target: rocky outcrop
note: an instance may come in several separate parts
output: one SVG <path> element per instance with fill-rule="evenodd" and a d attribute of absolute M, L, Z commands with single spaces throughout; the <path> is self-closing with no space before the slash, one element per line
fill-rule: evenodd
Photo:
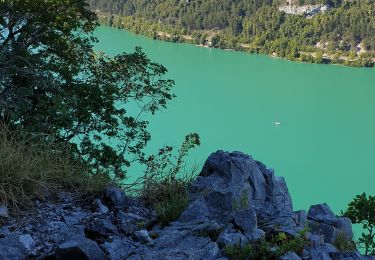
<path fill-rule="evenodd" d="M 298 15 L 303 15 L 307 18 L 311 18 L 320 13 L 324 13 L 331 8 L 327 5 L 300 5 L 292 3 L 287 3 L 289 4 L 280 5 L 279 7 L 279 11 L 284 12 L 287 14 Z"/>
<path fill-rule="evenodd" d="M 137 199 L 126 196 L 124 192 L 114 187 L 106 188 L 101 198 L 97 198 L 90 204 L 84 206 L 77 203 L 70 194 L 63 194 L 57 203 L 43 202 L 36 203 L 36 212 L 19 220 L 6 218 L 4 226 L 0 230 L 0 259 L 22 259 L 27 257 L 57 259 L 227 259 L 225 248 L 229 246 L 243 246 L 267 238 L 271 235 L 284 233 L 288 238 L 296 237 L 303 230 L 310 230 L 303 235 L 308 242 L 302 250 L 296 252 L 288 251 L 279 259 L 372 259 L 363 257 L 357 252 L 339 252 L 333 244 L 341 231 L 349 239 L 353 237 L 352 227 L 349 219 L 336 216 L 326 204 L 314 205 L 307 211 L 294 211 L 290 194 L 283 178 L 275 176 L 274 172 L 263 164 L 240 152 L 231 153 L 219 151 L 209 157 L 200 174 L 191 186 L 189 205 L 177 220 L 164 227 L 159 227 L 153 210 L 143 206 Z"/>

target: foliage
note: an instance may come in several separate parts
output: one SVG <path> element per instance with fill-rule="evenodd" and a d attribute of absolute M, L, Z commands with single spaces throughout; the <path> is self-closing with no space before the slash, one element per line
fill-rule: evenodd
<path fill-rule="evenodd" d="M 242 260 L 251 259 L 253 258 L 254 250 L 253 246 L 251 244 L 247 244 L 242 247 L 238 245 L 232 246 L 228 246 L 225 248 L 225 252 L 229 259 L 235 259 Z"/>
<path fill-rule="evenodd" d="M 349 203 L 348 208 L 343 214 L 345 216 L 351 219 L 352 223 L 362 224 L 363 229 L 367 231 L 367 233 L 362 233 L 361 238 L 359 238 L 358 243 L 360 245 L 365 249 L 365 255 L 375 255 L 375 196 L 368 196 L 364 193 L 356 196 L 353 201 Z"/>
<path fill-rule="evenodd" d="M 136 161 L 144 160 L 143 150 L 151 137 L 147 129 L 148 122 L 144 118 L 145 114 L 153 114 L 165 106 L 175 96 L 170 93 L 174 81 L 162 79 L 166 69 L 161 65 L 151 62 L 138 47 L 132 54 L 123 53 L 111 58 L 102 53 L 94 53 L 93 44 L 97 39 L 91 34 L 98 24 L 96 15 L 89 8 L 85 0 L 10 0 L 0 2 L 0 122 L 9 126 L 12 131 L 20 129 L 33 135 L 41 134 L 52 137 L 58 143 L 69 146 L 75 157 L 84 160 L 93 173 L 104 172 L 120 178 L 125 177 L 127 167 Z"/>
<path fill-rule="evenodd" d="M 335 240 L 333 244 L 339 251 L 355 251 L 356 249 L 356 244 L 352 239 L 348 239 L 346 234 L 342 231 L 340 231 Z"/>
<path fill-rule="evenodd" d="M 187 135 L 176 155 L 173 154 L 173 147 L 167 146 L 159 150 L 158 154 L 149 156 L 144 162 L 146 166 L 145 174 L 134 183 L 140 190 L 140 195 L 145 204 L 151 206 L 156 209 L 160 222 L 163 226 L 177 219 L 188 204 L 188 189 L 191 182 L 195 176 L 196 168 L 191 169 L 191 171 L 184 170 L 186 158 L 190 150 L 200 145 L 200 140 L 198 135 L 196 133 Z"/>
<path fill-rule="evenodd" d="M 302 254 L 304 247 L 308 245 L 309 241 L 306 237 L 307 229 L 303 229 L 294 237 L 290 237 L 286 234 L 282 232 L 272 236 L 269 240 L 262 239 L 253 243 L 242 246 L 238 245 L 225 247 L 225 251 L 229 259 L 259 259 L 263 260 L 274 259 L 279 259 L 283 255 L 288 252 L 293 251 L 300 255 Z"/>
<path fill-rule="evenodd" d="M 102 16 L 101 22 L 119 28 L 123 28 L 155 38 L 171 41 L 193 42 L 197 44 L 208 44 L 210 38 L 213 47 L 228 48 L 270 54 L 275 53 L 279 56 L 294 60 L 300 58 L 300 52 L 312 53 L 305 61 L 318 62 L 324 62 L 319 56 L 316 60 L 314 54 L 322 49 L 315 47 L 318 43 L 329 43 L 324 52 L 331 56 L 338 54 L 338 59 L 331 61 L 357 66 L 373 66 L 372 58 L 375 58 L 375 15 L 374 0 L 355 0 L 351 1 L 339 0 L 299 0 L 300 4 L 327 4 L 333 9 L 308 19 L 302 15 L 288 15 L 279 11 L 279 6 L 287 1 L 275 0 L 264 0 L 254 1 L 238 0 L 234 1 L 228 0 L 191 0 L 187 1 L 169 0 L 158 1 L 154 0 L 89 0 L 90 5 L 101 14 L 112 14 Z M 369 52 L 365 55 L 356 53 L 359 42 Z M 349 57 L 351 51 L 355 53 L 355 60 Z"/>
<path fill-rule="evenodd" d="M 189 200 L 188 199 L 188 194 L 185 185 L 179 183 L 171 182 L 173 183 L 165 184 L 167 189 L 163 201 L 156 203 L 155 207 L 158 218 L 159 223 L 163 226 L 178 219 L 183 211 L 188 205 Z M 178 188 L 173 187 L 177 186 Z"/>
<path fill-rule="evenodd" d="M 0 130 L 0 204 L 5 204 L 12 208 L 21 209 L 32 205 L 31 200 L 36 197 L 42 198 L 49 195 L 49 199 L 55 195 L 62 189 L 79 189 L 83 196 L 90 194 L 96 195 L 110 182 L 107 176 L 101 174 L 91 175 L 88 169 L 79 161 L 72 159 L 69 146 L 63 147 L 50 140 L 48 144 L 41 138 L 34 137 L 32 140 L 29 135 L 22 133 L 14 134 L 2 127 Z"/>

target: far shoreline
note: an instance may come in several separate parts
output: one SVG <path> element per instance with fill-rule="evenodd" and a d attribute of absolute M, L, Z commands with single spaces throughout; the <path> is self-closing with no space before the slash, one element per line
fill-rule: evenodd
<path fill-rule="evenodd" d="M 139 26 L 135 29 L 128 26 L 124 23 L 121 23 L 121 26 L 116 26 L 105 21 L 110 17 L 113 17 L 114 15 L 105 14 L 97 12 L 99 19 L 101 25 L 123 30 L 152 39 L 165 42 L 178 43 L 183 43 L 196 46 L 197 47 L 213 49 L 218 49 L 226 51 L 232 51 L 264 55 L 273 58 L 290 61 L 314 64 L 339 65 L 344 67 L 375 68 L 375 57 L 368 61 L 364 61 L 359 57 L 352 59 L 339 53 L 329 54 L 317 50 L 313 52 L 311 51 L 299 51 L 299 57 L 295 58 L 286 57 L 278 55 L 277 52 L 267 53 L 251 49 L 250 43 L 239 43 L 233 48 L 229 48 L 226 46 L 216 46 L 206 39 L 204 43 L 196 43 L 192 33 L 188 35 L 184 34 L 179 35 L 177 34 L 173 34 L 163 31 L 153 31 L 149 29 L 144 32 L 139 30 Z M 131 17 L 115 16 L 120 19 L 125 18 L 133 19 L 134 24 L 138 25 L 136 18 Z"/>

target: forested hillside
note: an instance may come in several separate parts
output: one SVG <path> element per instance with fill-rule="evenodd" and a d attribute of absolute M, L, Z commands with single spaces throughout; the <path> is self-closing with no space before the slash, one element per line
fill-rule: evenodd
<path fill-rule="evenodd" d="M 240 49 L 256 52 L 271 54 L 292 59 L 299 59 L 320 62 L 328 61 L 353 65 L 369 66 L 373 64 L 375 45 L 375 0 L 302 0 L 296 1 L 270 0 L 148 0 L 89 0 L 91 7 L 101 15 L 101 21 L 107 24 L 150 36 L 175 41 L 188 41 L 213 47 Z M 326 12 L 318 12 L 312 16 L 286 13 L 279 10 L 282 5 L 304 6 L 309 5 L 318 5 L 327 7 Z"/>

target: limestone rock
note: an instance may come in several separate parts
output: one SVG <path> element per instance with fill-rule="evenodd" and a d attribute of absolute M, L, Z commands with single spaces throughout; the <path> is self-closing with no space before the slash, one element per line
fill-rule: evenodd
<path fill-rule="evenodd" d="M 337 217 L 332 211 L 327 204 L 320 204 L 318 205 L 311 206 L 307 215 L 309 222 L 309 226 L 311 229 L 312 233 L 323 235 L 325 242 L 330 243 L 334 243 L 336 239 L 340 232 L 344 233 L 347 239 L 352 239 L 353 235 L 352 226 L 350 219 L 343 217 Z"/>
<path fill-rule="evenodd" d="M 105 242 L 102 246 L 107 253 L 110 259 L 115 260 L 120 260 L 127 259 L 127 257 L 133 253 L 135 249 L 136 248 L 131 240 L 127 239 L 126 239 L 117 238 L 110 242 Z"/>
<path fill-rule="evenodd" d="M 35 242 L 31 235 L 29 234 L 22 234 L 24 235 L 19 235 L 19 240 L 29 252 L 30 251 L 35 247 Z"/>
<path fill-rule="evenodd" d="M 26 249 L 22 243 L 18 240 L 18 237 L 14 236 L 7 236 L 9 237 L 1 238 L 0 241 L 0 259 L 14 260 L 25 259 L 27 255 Z"/>
<path fill-rule="evenodd" d="M 138 241 L 142 243 L 152 243 L 152 240 L 149 235 L 147 231 L 148 230 L 141 230 L 134 232 L 133 237 Z"/>
<path fill-rule="evenodd" d="M 103 252 L 99 247 L 97 243 L 84 237 L 77 236 L 79 237 L 73 237 L 64 242 L 58 246 L 56 253 L 56 257 L 59 259 L 80 259 L 101 260 L 106 258 Z"/>
<path fill-rule="evenodd" d="M 109 186 L 104 189 L 103 194 L 104 198 L 110 205 L 120 209 L 125 208 L 127 205 L 127 199 L 124 191 L 118 188 Z"/>
<path fill-rule="evenodd" d="M 8 218 L 9 217 L 9 213 L 8 208 L 3 205 L 0 205 L 0 217 Z"/>

